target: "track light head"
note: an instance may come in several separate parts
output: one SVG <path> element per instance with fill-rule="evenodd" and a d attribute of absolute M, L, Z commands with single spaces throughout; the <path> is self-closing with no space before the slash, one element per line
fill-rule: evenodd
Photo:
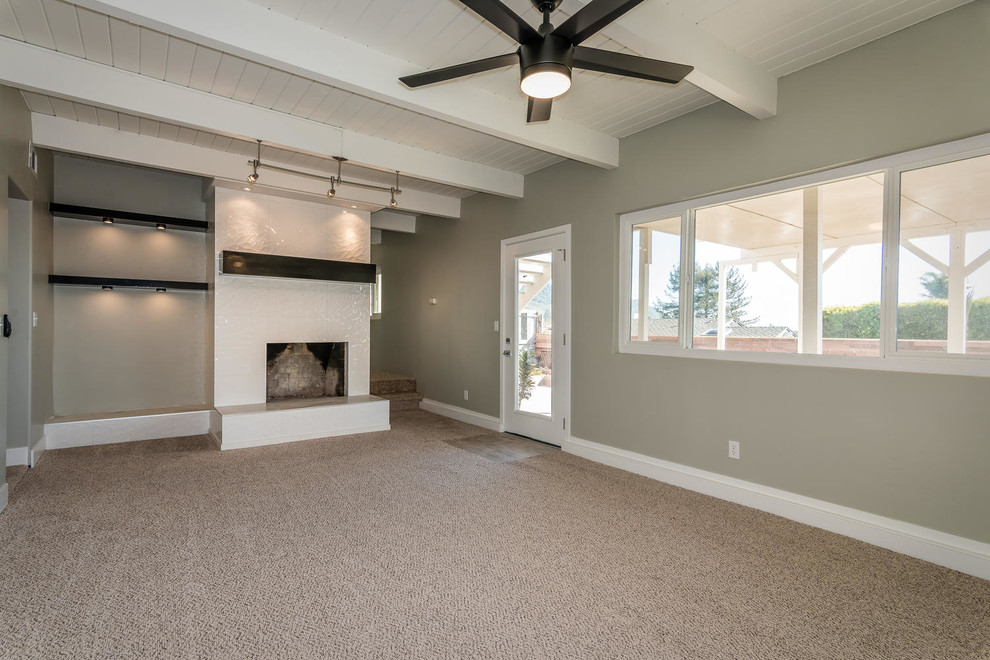
<path fill-rule="evenodd" d="M 114 224 L 114 219 L 111 217 L 104 217 L 103 219 L 103 223 L 106 224 L 110 225 Z"/>
<path fill-rule="evenodd" d="M 336 191 L 334 186 L 333 183 L 327 193 L 328 198 L 334 198 L 336 194 Z"/>
<path fill-rule="evenodd" d="M 248 182 L 253 184 L 254 183 L 258 180 L 259 176 L 256 172 L 252 172 L 247 178 Z"/>
<path fill-rule="evenodd" d="M 166 288 L 162 287 L 158 288 L 156 288 L 156 292 L 159 293 L 164 293 L 166 292 Z"/>
<path fill-rule="evenodd" d="M 158 223 L 157 225 L 156 223 L 156 229 L 160 231 L 165 231 L 166 229 L 166 225 L 162 223 Z"/>
<path fill-rule="evenodd" d="M 102 290 L 107 291 L 111 291 L 113 290 L 113 286 L 111 285 L 102 285 Z"/>

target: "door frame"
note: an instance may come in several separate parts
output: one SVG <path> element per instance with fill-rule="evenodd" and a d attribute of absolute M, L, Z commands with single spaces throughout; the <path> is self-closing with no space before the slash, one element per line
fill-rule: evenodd
<path fill-rule="evenodd" d="M 571 225 L 567 224 L 501 240 L 500 248 L 499 289 L 500 293 L 498 346 L 499 368 L 499 397 L 500 401 L 499 432 L 505 432 L 508 411 L 507 406 L 514 405 L 506 398 L 506 369 L 502 352 L 504 348 L 507 330 L 505 326 L 507 310 L 515 307 L 512 298 L 517 292 L 507 290 L 506 254 L 509 247 L 534 240 L 559 236 L 563 239 L 564 258 L 561 264 L 566 282 L 566 294 L 562 302 L 564 310 L 562 316 L 564 323 L 563 333 L 566 338 L 559 346 L 554 346 L 555 361 L 558 355 L 562 357 L 566 365 L 567 378 L 556 404 L 559 408 L 564 423 L 560 435 L 560 445 L 570 436 L 571 420 L 571 390 L 572 372 L 571 349 L 572 340 L 571 333 L 572 308 Z M 558 382 L 555 377 L 554 388 L 558 388 Z"/>

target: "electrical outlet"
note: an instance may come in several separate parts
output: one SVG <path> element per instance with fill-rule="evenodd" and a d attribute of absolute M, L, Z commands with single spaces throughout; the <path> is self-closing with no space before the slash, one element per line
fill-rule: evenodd
<path fill-rule="evenodd" d="M 729 441 L 729 457 L 733 459 L 740 459 L 740 443 L 737 441 Z"/>
<path fill-rule="evenodd" d="M 468 401 L 469 399 L 469 391 L 465 389 L 463 392 L 463 397 L 465 401 Z"/>

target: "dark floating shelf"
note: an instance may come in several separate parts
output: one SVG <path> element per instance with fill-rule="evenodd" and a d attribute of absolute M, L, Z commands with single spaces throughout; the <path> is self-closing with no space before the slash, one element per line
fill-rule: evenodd
<path fill-rule="evenodd" d="M 67 285 L 80 286 L 134 288 L 143 289 L 189 290 L 204 291 L 208 290 L 208 283 L 204 282 L 174 281 L 100 277 L 57 275 L 49 274 L 49 283 L 55 285 Z"/>
<path fill-rule="evenodd" d="M 376 279 L 376 265 L 372 264 L 306 258 L 223 250 L 222 255 L 220 272 L 224 274 L 245 275 L 360 283 L 374 283 Z"/>
<path fill-rule="evenodd" d="M 208 230 L 208 223 L 204 221 L 124 211 L 57 203 L 52 202 L 48 207 L 53 216 L 102 222 L 106 218 L 112 218 L 116 223 L 132 225 L 156 227 L 161 224 L 170 229 L 189 231 L 204 232 Z"/>

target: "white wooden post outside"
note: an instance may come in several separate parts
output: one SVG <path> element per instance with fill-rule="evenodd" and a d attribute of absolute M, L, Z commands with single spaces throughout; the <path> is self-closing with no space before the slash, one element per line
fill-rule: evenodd
<path fill-rule="evenodd" d="M 821 189 L 816 186 L 803 189 L 803 249 L 801 253 L 800 278 L 798 283 L 800 292 L 799 343 L 799 352 L 807 354 L 820 354 L 822 350 L 822 233 L 820 213 L 821 199 Z"/>
<path fill-rule="evenodd" d="M 726 342 L 727 286 L 727 275 L 728 271 L 731 266 L 726 262 L 719 262 L 718 302 L 717 313 L 717 350 L 724 350 Z"/>
<path fill-rule="evenodd" d="M 966 343 L 966 326 L 967 318 L 966 291 L 965 232 L 955 227 L 950 233 L 950 249 L 948 275 L 948 313 L 947 336 L 947 349 L 949 353 L 965 353 Z"/>
<path fill-rule="evenodd" d="M 652 261 L 652 231 L 648 226 L 638 230 L 640 234 L 639 290 L 638 295 L 638 325 L 637 336 L 639 341 L 649 341 L 649 325 L 648 321 L 649 311 L 649 267 Z"/>

